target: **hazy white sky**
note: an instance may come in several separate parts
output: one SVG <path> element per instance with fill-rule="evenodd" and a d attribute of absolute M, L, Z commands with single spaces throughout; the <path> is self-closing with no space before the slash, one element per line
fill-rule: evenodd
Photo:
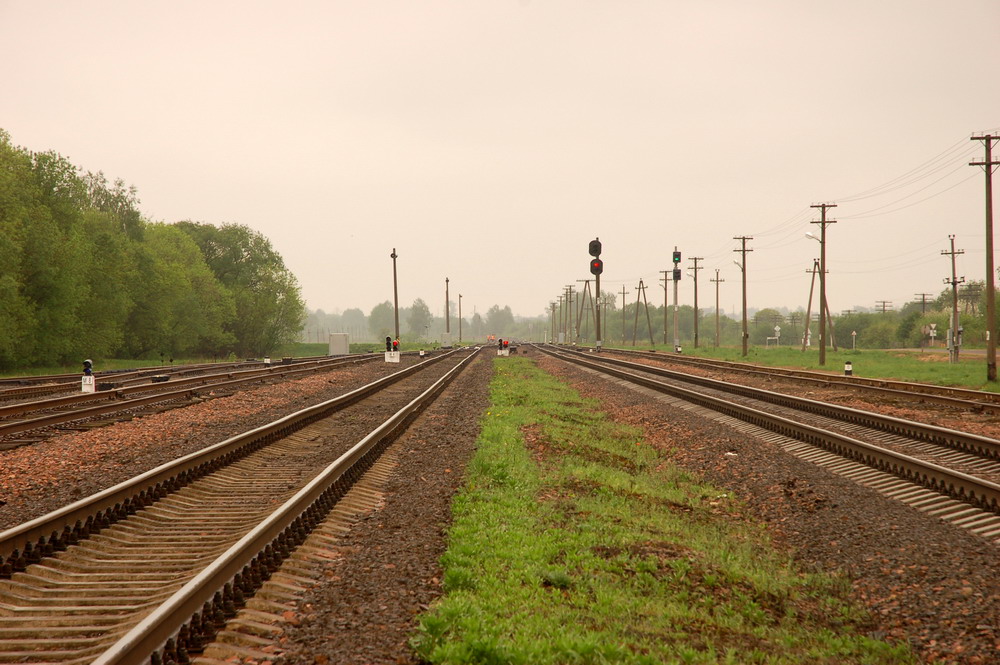
<path fill-rule="evenodd" d="M 919 293 L 940 293 L 950 272 L 948 234 L 956 234 L 960 276 L 984 279 L 984 192 L 983 147 L 972 135 L 1000 131 L 1000 0 L 689 0 L 262 1 L 0 0 L 0 123 L 18 146 L 59 152 L 81 167 L 136 186 L 148 219 L 243 223 L 267 236 L 299 280 L 308 306 L 332 311 L 392 301 L 392 248 L 398 251 L 400 305 L 423 297 L 435 315 L 443 316 L 445 277 L 467 316 L 499 303 L 520 315 L 540 315 L 568 284 L 589 278 L 587 244 L 596 235 L 604 242 L 602 287 L 632 300 L 641 277 L 653 301 L 662 302 L 659 271 L 670 268 L 673 246 L 699 261 L 699 306 L 714 307 L 715 269 L 720 269 L 720 305 L 732 313 L 741 300 L 736 236 L 753 236 L 747 260 L 750 307 L 805 307 L 817 245 L 803 234 L 818 230 L 815 203 L 837 202 L 828 231 L 829 300 L 833 312 L 891 301 L 896 309 Z M 693 304 L 692 279 L 680 284 L 681 304 Z"/>

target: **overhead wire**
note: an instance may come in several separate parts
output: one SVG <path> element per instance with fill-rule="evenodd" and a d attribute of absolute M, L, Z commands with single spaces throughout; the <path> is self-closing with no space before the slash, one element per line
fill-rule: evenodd
<path fill-rule="evenodd" d="M 968 138 L 964 137 L 937 155 L 901 175 L 873 188 L 851 195 L 839 197 L 835 200 L 843 203 L 855 201 L 882 195 L 902 188 L 928 177 L 949 166 L 958 153 L 970 153 L 975 148 L 968 143 Z"/>

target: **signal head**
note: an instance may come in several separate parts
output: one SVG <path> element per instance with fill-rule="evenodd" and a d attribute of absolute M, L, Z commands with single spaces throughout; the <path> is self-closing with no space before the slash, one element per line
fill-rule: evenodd
<path fill-rule="evenodd" d="M 589 254 L 594 257 L 598 257 L 601 253 L 602 249 L 602 245 L 599 239 L 595 239 L 589 242 Z"/>
<path fill-rule="evenodd" d="M 590 261 L 590 272 L 594 275 L 598 275 L 602 274 L 603 270 L 603 261 L 599 258 L 595 258 Z"/>

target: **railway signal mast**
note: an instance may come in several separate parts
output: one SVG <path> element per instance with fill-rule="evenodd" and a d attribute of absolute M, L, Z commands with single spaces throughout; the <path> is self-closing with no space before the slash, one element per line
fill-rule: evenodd
<path fill-rule="evenodd" d="M 599 258 L 602 250 L 602 245 L 598 237 L 589 242 L 589 254 L 593 257 L 590 263 L 590 271 L 595 277 L 595 293 L 597 298 L 600 299 L 600 276 L 603 271 L 603 261 Z M 599 352 L 602 346 L 601 323 L 601 317 L 600 306 L 595 309 L 595 348 Z"/>
<path fill-rule="evenodd" d="M 676 246 L 673 252 L 673 289 L 674 312 L 673 323 L 674 352 L 681 353 L 681 347 L 679 341 L 678 312 L 678 286 L 681 279 L 681 270 L 680 266 L 681 258 L 681 253 Z"/>

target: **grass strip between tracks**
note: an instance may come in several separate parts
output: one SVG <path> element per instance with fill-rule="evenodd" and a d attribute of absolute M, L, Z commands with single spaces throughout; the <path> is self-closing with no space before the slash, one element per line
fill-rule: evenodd
<path fill-rule="evenodd" d="M 866 637 L 866 614 L 847 600 L 848 585 L 843 579 L 798 571 L 786 556 L 772 549 L 762 527 L 746 517 L 733 499 L 667 463 L 664 453 L 644 443 L 638 430 L 615 423 L 563 383 L 521 358 L 497 358 L 491 392 L 493 405 L 485 415 L 477 452 L 470 464 L 465 487 L 454 500 L 448 550 L 443 558 L 445 595 L 420 618 L 420 629 L 411 642 L 420 657 L 434 663 L 546 664 L 589 663 L 915 663 L 906 646 L 894 646 Z"/>

